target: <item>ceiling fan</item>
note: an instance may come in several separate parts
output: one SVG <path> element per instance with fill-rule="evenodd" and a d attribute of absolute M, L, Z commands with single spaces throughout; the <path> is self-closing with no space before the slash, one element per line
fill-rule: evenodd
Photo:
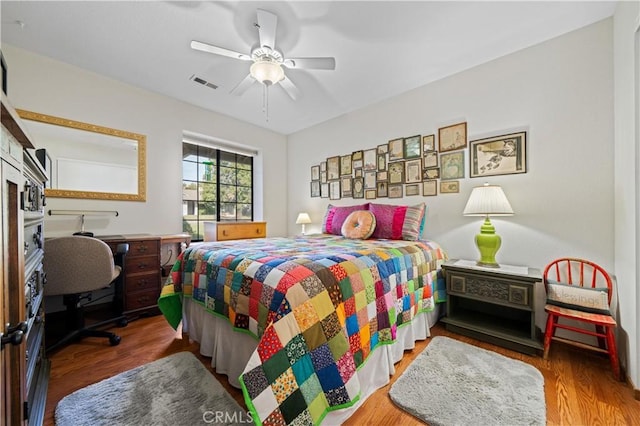
<path fill-rule="evenodd" d="M 292 99 L 296 100 L 300 94 L 299 90 L 293 82 L 286 76 L 282 67 L 293 69 L 312 69 L 335 70 L 335 58 L 327 57 L 285 58 L 282 53 L 275 48 L 275 43 L 277 23 L 277 15 L 262 9 L 257 9 L 257 21 L 255 25 L 258 29 L 259 41 L 259 46 L 254 48 L 249 55 L 195 40 L 191 41 L 191 48 L 201 51 L 242 60 L 247 61 L 252 61 L 249 74 L 236 86 L 230 92 L 240 96 L 256 81 L 268 86 L 279 84 Z"/>

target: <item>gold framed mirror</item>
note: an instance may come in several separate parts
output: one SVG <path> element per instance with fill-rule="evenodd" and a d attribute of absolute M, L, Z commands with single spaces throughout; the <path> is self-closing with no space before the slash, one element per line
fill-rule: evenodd
<path fill-rule="evenodd" d="M 29 111 L 17 109 L 18 115 L 22 118 L 27 129 L 38 149 L 36 155 L 43 165 L 49 178 L 45 190 L 45 195 L 49 197 L 133 201 L 146 201 L 146 135 L 139 134 Z"/>

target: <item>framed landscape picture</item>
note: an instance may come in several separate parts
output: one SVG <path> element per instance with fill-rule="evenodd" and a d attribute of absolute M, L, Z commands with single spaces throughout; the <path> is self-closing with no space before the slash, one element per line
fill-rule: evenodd
<path fill-rule="evenodd" d="M 498 136 L 472 141 L 469 146 L 470 156 L 470 177 L 479 177 L 509 174 L 526 173 L 527 169 L 526 164 L 526 132 L 521 132 Z"/>
<path fill-rule="evenodd" d="M 420 184 L 407 184 L 405 188 L 405 195 L 408 196 L 415 196 L 419 195 L 420 189 Z"/>
<path fill-rule="evenodd" d="M 404 158 L 407 159 L 418 158 L 422 156 L 422 150 L 421 135 L 416 135 L 414 136 L 408 137 L 404 139 Z"/>
<path fill-rule="evenodd" d="M 388 185 L 388 197 L 391 198 L 402 198 L 403 196 L 403 185 L 401 184 L 395 184 L 391 185 Z"/>
<path fill-rule="evenodd" d="M 467 123 L 465 122 L 456 124 L 441 128 L 440 127 L 438 134 L 439 150 L 440 152 L 451 151 L 467 147 Z"/>
<path fill-rule="evenodd" d="M 440 192 L 441 194 L 450 193 L 459 193 L 459 181 L 441 181 L 440 184 Z"/>

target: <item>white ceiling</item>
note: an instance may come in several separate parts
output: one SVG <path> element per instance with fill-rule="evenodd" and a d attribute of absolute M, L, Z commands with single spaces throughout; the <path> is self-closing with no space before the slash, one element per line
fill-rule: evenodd
<path fill-rule="evenodd" d="M 522 2 L 436 1 L 329 1 L 252 2 L 172 1 L 100 2 L 94 1 L 13 1 L 1 0 L 1 42 L 28 50 L 146 89 L 156 92 L 284 134 L 289 134 L 562 34 L 611 16 L 615 9 L 616 1 Z M 285 69 L 286 74 L 300 89 L 301 97 L 295 102 L 278 86 L 270 87 L 268 94 L 268 121 L 263 109 L 263 90 L 257 82 L 239 97 L 228 92 L 248 74 L 250 63 L 190 49 L 190 40 L 197 40 L 247 54 L 257 44 L 256 13 L 258 7 L 278 14 L 276 46 L 286 57 L 334 56 L 336 60 L 335 71 Z M 194 74 L 219 86 L 214 90 L 189 80 Z"/>

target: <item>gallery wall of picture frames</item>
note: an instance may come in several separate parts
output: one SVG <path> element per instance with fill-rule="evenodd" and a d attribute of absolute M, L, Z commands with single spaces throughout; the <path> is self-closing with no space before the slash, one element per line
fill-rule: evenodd
<path fill-rule="evenodd" d="M 374 148 L 363 149 L 346 154 L 332 156 L 311 167 L 310 197 L 328 198 L 334 200 L 345 198 L 361 199 L 396 198 L 411 196 L 435 196 L 439 194 L 454 194 L 460 192 L 460 179 L 465 178 L 467 159 L 469 166 L 469 178 L 523 173 L 527 172 L 526 149 L 526 131 L 495 136 L 471 141 L 467 141 L 467 122 L 461 122 L 437 129 L 437 134 L 417 135 L 396 138 Z"/>

